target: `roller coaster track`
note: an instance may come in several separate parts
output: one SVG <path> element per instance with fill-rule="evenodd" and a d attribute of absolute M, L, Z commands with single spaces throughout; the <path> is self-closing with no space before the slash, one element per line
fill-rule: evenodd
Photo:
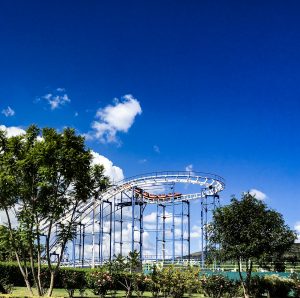
<path fill-rule="evenodd" d="M 135 176 L 123 180 L 108 188 L 100 195 L 100 199 L 96 201 L 91 198 L 87 203 L 83 203 L 78 206 L 78 211 L 74 219 L 76 221 L 84 219 L 87 216 L 104 201 L 110 201 L 116 196 L 123 192 L 128 192 L 137 187 L 141 189 L 149 189 L 154 186 L 175 183 L 179 183 L 199 185 L 201 188 L 201 192 L 190 194 L 183 194 L 173 200 L 180 201 L 197 199 L 212 195 L 217 194 L 225 188 L 225 180 L 221 177 L 214 174 L 197 172 L 185 171 L 166 171 L 164 172 L 158 172 Z M 144 202 L 151 204 L 161 203 L 161 200 L 157 199 L 143 198 Z M 70 209 L 66 211 L 64 218 L 63 216 L 60 221 L 55 223 L 56 224 L 68 218 L 74 210 Z M 49 224 L 45 223 L 41 227 L 42 231 L 48 229 Z M 169 197 L 163 200 L 164 203 L 172 202 L 173 198 Z"/>
<path fill-rule="evenodd" d="M 169 172 L 160 172 L 147 174 L 136 176 L 123 180 L 108 188 L 100 195 L 100 199 L 96 201 L 92 198 L 86 203 L 83 203 L 78 206 L 78 210 L 74 218 L 74 222 L 80 222 L 86 217 L 103 202 L 108 202 L 123 192 L 130 192 L 132 195 L 132 191 L 136 188 L 144 190 L 151 190 L 152 187 L 159 185 L 163 185 L 175 183 L 192 184 L 197 185 L 201 188 L 200 192 L 189 194 L 181 194 L 176 196 L 166 195 L 161 200 L 158 195 L 156 198 L 142 197 L 142 202 L 148 204 L 169 203 L 173 201 L 182 201 L 198 199 L 217 194 L 225 188 L 225 182 L 223 178 L 217 175 L 197 172 L 188 172 L 184 171 L 180 172 Z M 69 218 L 74 210 L 70 209 L 65 212 L 65 216 L 53 225 L 57 224 Z M 58 244 L 55 238 L 50 247 L 50 251 L 55 250 Z M 48 222 L 41 226 L 41 231 L 45 231 L 49 226 Z"/>

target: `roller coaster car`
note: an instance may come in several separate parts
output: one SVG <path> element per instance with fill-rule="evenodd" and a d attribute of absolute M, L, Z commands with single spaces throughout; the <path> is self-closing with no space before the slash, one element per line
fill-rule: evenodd
<path fill-rule="evenodd" d="M 147 192 L 143 192 L 143 196 L 147 198 L 149 197 L 149 193 Z"/>
<path fill-rule="evenodd" d="M 158 196 L 153 194 L 149 194 L 149 199 L 157 199 L 158 197 Z"/>
<path fill-rule="evenodd" d="M 142 193 L 142 189 L 137 187 L 135 187 L 135 192 L 141 194 Z"/>
<path fill-rule="evenodd" d="M 166 196 L 169 198 L 174 198 L 172 197 L 177 198 L 181 197 L 182 194 L 180 193 L 176 193 L 172 194 L 174 193 L 170 193 Z"/>
<path fill-rule="evenodd" d="M 159 196 L 158 194 L 158 199 L 164 199 L 168 196 L 165 194 L 160 194 Z"/>

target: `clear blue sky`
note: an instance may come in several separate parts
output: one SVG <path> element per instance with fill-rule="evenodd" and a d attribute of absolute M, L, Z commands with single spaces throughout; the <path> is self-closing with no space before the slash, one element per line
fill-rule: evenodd
<path fill-rule="evenodd" d="M 79 133 L 89 133 L 93 136 L 86 144 L 124 170 L 125 176 L 159 170 L 184 170 L 189 164 L 197 171 L 215 172 L 226 179 L 227 185 L 222 197 L 223 203 L 227 203 L 231 195 L 255 188 L 267 195 L 266 203 L 283 213 L 289 225 L 293 227 L 300 221 L 299 204 L 300 159 L 299 153 L 300 72 L 300 1 L 89 1 L 26 1 L 2 0 L 0 4 L 0 97 L 0 125 L 27 127 L 30 123 L 62 129 L 65 125 L 75 127 Z M 114 98 L 119 98 L 119 103 L 124 103 L 126 94 L 131 94 L 140 105 L 142 112 L 132 116 L 130 125 L 116 130 L 113 141 L 97 138 L 91 126 L 92 122 L 112 124 L 95 117 L 97 110 L 118 105 Z M 52 110 L 49 103 L 55 104 L 55 95 L 59 103 Z M 7 110 L 8 105 L 14 112 Z"/>

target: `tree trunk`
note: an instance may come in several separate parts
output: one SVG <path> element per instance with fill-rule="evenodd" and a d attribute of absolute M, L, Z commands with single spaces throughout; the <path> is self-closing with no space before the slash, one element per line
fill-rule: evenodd
<path fill-rule="evenodd" d="M 55 271 L 51 271 L 51 275 L 49 288 L 48 291 L 47 296 L 50 297 L 52 296 L 52 292 L 53 292 L 54 285 Z"/>
<path fill-rule="evenodd" d="M 12 245 L 16 258 L 19 268 L 25 282 L 27 288 L 30 293 L 31 297 L 32 296 L 34 295 L 28 277 L 28 275 L 26 267 L 23 269 L 18 253 L 17 248 L 16 250 L 15 244 L 14 237 L 12 232 L 13 230 L 9 214 L 7 208 L 5 208 L 5 211 L 8 223 L 10 238 Z"/>
<path fill-rule="evenodd" d="M 249 288 L 242 275 L 241 269 L 242 265 L 242 260 L 240 259 L 242 258 L 238 259 L 238 269 L 241 282 L 242 288 L 243 288 L 244 298 L 248 298 L 250 297 L 249 292 Z"/>

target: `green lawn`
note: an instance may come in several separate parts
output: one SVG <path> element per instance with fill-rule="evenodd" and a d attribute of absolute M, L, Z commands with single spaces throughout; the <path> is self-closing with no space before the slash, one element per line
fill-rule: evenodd
<path fill-rule="evenodd" d="M 0 294 L 0 297 L 16 297 L 14 298 L 21 297 L 31 297 L 29 293 L 25 287 L 15 287 L 12 294 L 8 295 Z M 53 294 L 54 297 L 68 297 L 66 290 L 62 289 L 54 289 Z M 123 291 L 119 291 L 118 290 L 117 295 L 114 296 L 109 294 L 105 297 L 116 297 L 120 298 L 121 297 L 125 297 L 125 292 Z M 86 290 L 85 293 L 84 297 L 100 297 L 95 295 L 90 291 L 90 290 Z M 151 293 L 149 292 L 145 292 L 143 297 L 152 297 Z M 191 297 L 196 298 L 205 297 L 202 295 L 198 295 L 196 294 Z M 75 297 L 81 297 L 78 291 L 75 292 Z"/>

